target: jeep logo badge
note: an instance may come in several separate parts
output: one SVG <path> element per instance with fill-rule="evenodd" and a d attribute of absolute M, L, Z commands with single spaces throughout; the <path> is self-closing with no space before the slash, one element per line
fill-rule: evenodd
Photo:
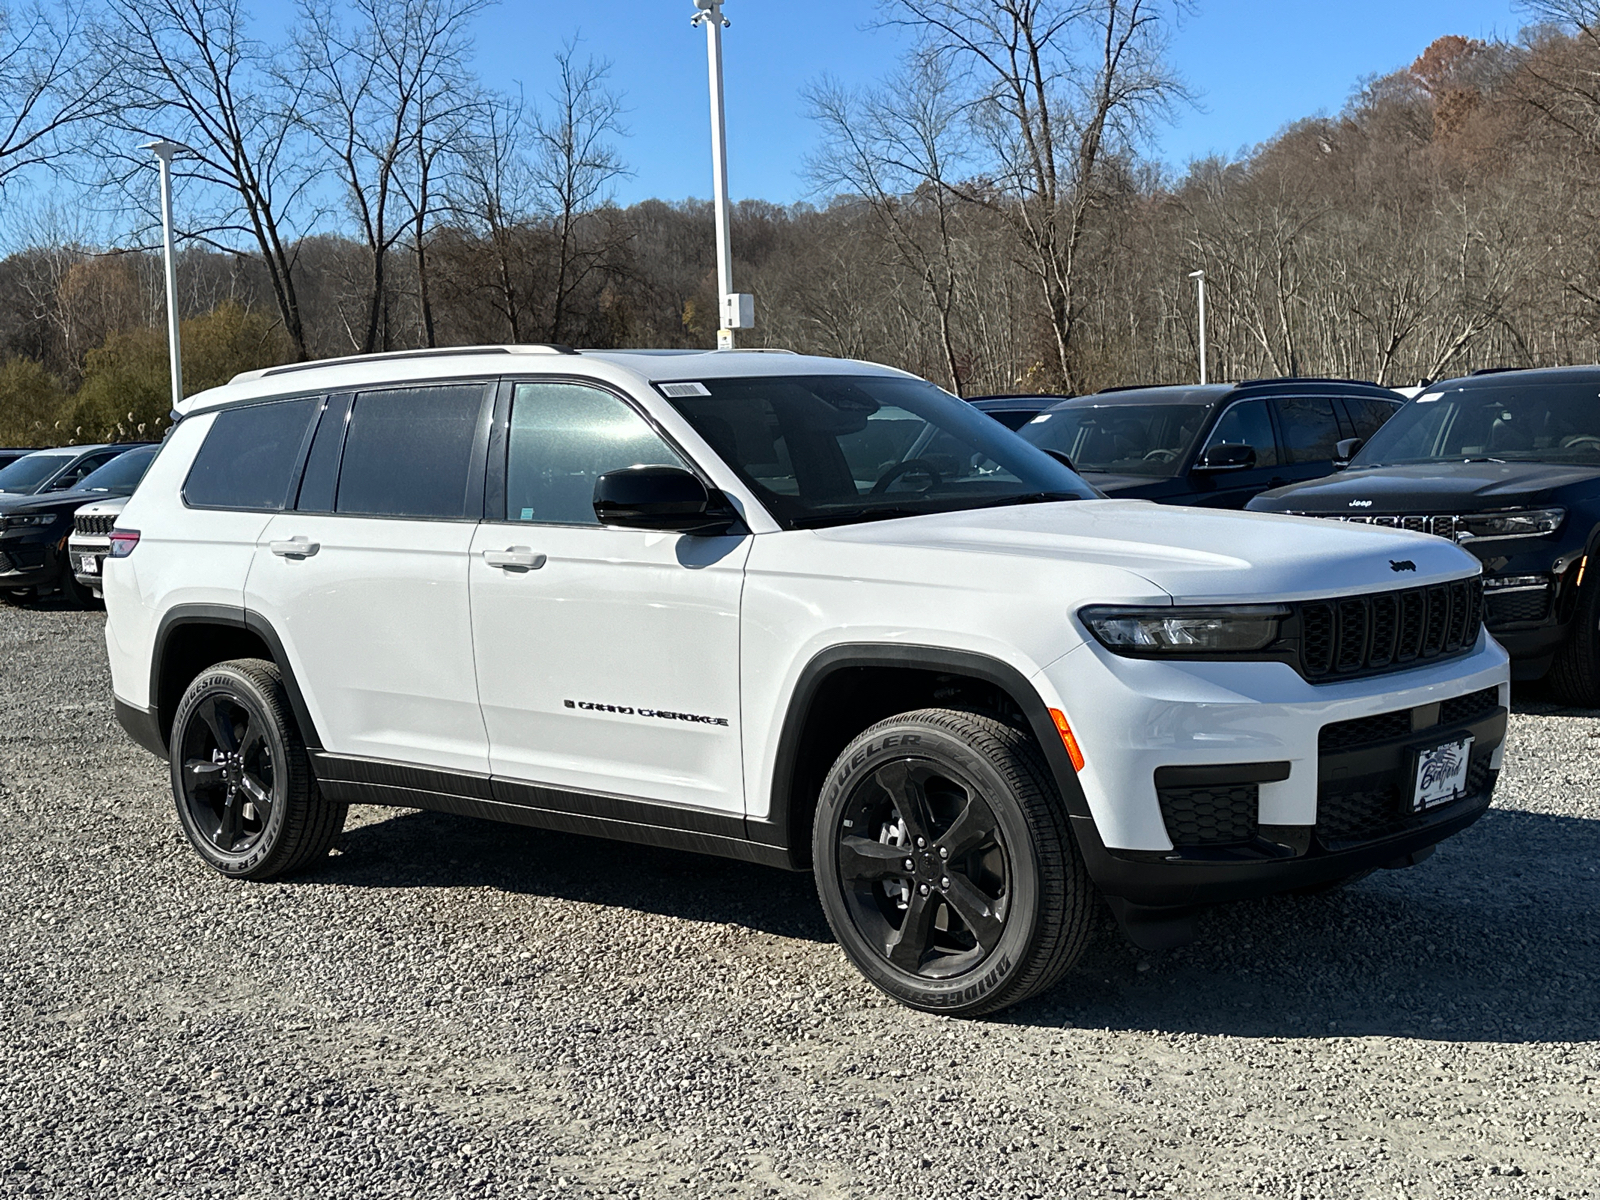
<path fill-rule="evenodd" d="M 1358 499 L 1349 501 L 1349 507 L 1370 507 L 1374 501 L 1367 499 Z"/>
<path fill-rule="evenodd" d="M 1399 572 L 1409 571 L 1416 572 L 1416 566 L 1414 562 L 1410 560 L 1390 560 L 1390 566 L 1392 571 Z"/>

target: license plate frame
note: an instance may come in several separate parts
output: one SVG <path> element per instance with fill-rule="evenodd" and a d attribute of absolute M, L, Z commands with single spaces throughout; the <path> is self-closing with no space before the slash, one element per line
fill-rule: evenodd
<path fill-rule="evenodd" d="M 98 556 L 90 553 L 79 555 L 78 572 L 87 575 L 100 575 Z"/>
<path fill-rule="evenodd" d="M 1421 813 L 1450 804 L 1465 795 L 1472 747 L 1476 739 L 1468 733 L 1416 749 L 1413 755 L 1410 809 L 1411 813 Z"/>

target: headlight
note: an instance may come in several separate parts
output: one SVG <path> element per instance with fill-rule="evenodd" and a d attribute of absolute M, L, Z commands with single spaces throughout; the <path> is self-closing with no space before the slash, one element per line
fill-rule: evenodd
<path fill-rule="evenodd" d="M 1476 538 L 1517 537 L 1536 536 L 1554 533 L 1564 521 L 1565 509 L 1561 507 L 1517 510 L 1499 513 L 1459 516 L 1457 524 L 1465 530 L 1465 537 L 1458 534 L 1458 540 L 1470 540 Z"/>
<path fill-rule="evenodd" d="M 1181 657 L 1198 655 L 1248 653 L 1264 649 L 1278 638 L 1282 620 L 1291 612 L 1281 604 L 1203 608 L 1195 607 L 1133 608 L 1098 606 L 1081 609 L 1079 615 L 1096 639 L 1109 649 L 1120 654 Z"/>
<path fill-rule="evenodd" d="M 36 515 L 19 515 L 7 516 L 0 520 L 0 528 L 7 529 L 41 526 L 46 526 L 54 522 L 56 518 L 54 514 L 38 514 Z"/>

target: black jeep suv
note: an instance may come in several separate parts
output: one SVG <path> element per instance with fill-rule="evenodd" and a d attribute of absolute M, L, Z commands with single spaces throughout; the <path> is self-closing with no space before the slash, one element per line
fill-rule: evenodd
<path fill-rule="evenodd" d="M 1487 372 L 1430 386 L 1360 448 L 1343 473 L 1261 494 L 1248 508 L 1391 526 L 1451 538 L 1483 559 L 1487 626 L 1511 656 L 1513 679 L 1549 678 L 1555 693 L 1571 704 L 1600 705 L 1600 582 L 1586 563 L 1600 539 L 1600 366 Z"/>
<path fill-rule="evenodd" d="M 1239 508 L 1262 490 L 1325 475 L 1334 468 L 1341 444 L 1371 436 L 1404 402 L 1395 391 L 1365 382 L 1323 379 L 1272 379 L 1199 386 L 1177 385 L 1112 389 L 1059 402 L 1020 428 L 1021 435 L 1042 449 L 1066 456 L 1077 471 L 1102 492 L 1115 498 L 1142 498 L 1170 504 Z"/>

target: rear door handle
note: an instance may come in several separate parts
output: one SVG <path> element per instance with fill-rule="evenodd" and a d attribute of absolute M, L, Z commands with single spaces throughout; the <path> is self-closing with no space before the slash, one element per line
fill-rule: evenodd
<path fill-rule="evenodd" d="M 534 570 L 542 568 L 547 560 L 547 555 L 540 553 L 534 553 L 530 548 L 522 546 L 512 546 L 503 551 L 484 550 L 483 557 L 487 565 L 504 569 L 521 570 Z"/>
<path fill-rule="evenodd" d="M 286 558 L 301 560 L 313 556 L 319 552 L 321 544 L 313 542 L 302 536 L 298 536 L 292 539 L 269 542 L 269 549 L 275 555 Z"/>

